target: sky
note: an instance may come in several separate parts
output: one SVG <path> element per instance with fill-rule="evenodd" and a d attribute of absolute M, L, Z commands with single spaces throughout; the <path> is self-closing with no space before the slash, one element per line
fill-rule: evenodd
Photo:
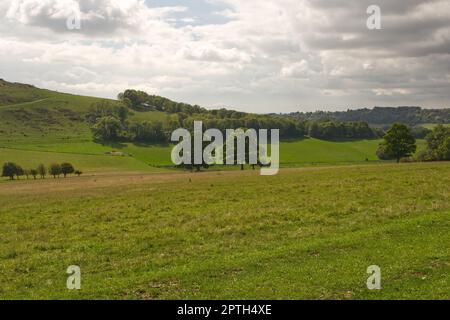
<path fill-rule="evenodd" d="M 131 88 L 208 108 L 226 107 L 254 113 L 330 110 L 379 106 L 421 106 L 429 108 L 450 107 L 450 0 L 406 1 L 378 0 L 214 0 L 0 0 L 0 78 L 65 92 L 111 98 L 127 88 Z M 381 10 L 381 29 L 369 30 L 367 7 L 377 5 Z M 67 28 L 67 21 L 72 22 L 80 16 L 80 29 Z"/>

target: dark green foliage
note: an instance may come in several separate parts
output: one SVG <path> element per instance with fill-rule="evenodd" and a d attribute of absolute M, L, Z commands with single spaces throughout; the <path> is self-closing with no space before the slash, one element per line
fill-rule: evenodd
<path fill-rule="evenodd" d="M 8 162 L 3 165 L 2 176 L 3 177 L 8 177 L 12 180 L 13 180 L 17 173 L 18 167 L 15 163 L 9 162 Z"/>
<path fill-rule="evenodd" d="M 206 113 L 207 110 L 196 105 L 192 106 L 188 104 L 175 102 L 163 97 L 151 95 L 147 94 L 146 92 L 134 90 L 126 90 L 126 91 L 118 95 L 118 99 L 124 103 L 128 107 L 138 111 L 147 111 L 151 110 L 162 111 L 169 113 L 185 113 L 190 115 L 200 113 Z"/>
<path fill-rule="evenodd" d="M 25 170 L 19 165 L 11 162 L 8 162 L 3 165 L 2 177 L 8 177 L 13 181 L 15 177 L 19 178 L 24 175 L 28 178 L 27 179 L 31 176 L 35 179 L 39 176 L 43 179 L 47 173 L 46 167 L 42 164 L 39 165 L 37 169 Z M 47 172 L 55 178 L 62 174 L 66 177 L 69 174 L 75 173 L 79 176 L 83 173 L 78 170 L 76 172 L 72 164 L 68 163 L 63 163 L 61 164 L 52 164 L 49 168 Z"/>
<path fill-rule="evenodd" d="M 51 164 L 48 171 L 50 175 L 54 177 L 54 178 L 59 177 L 62 173 L 61 165 L 59 164 Z"/>
<path fill-rule="evenodd" d="M 75 172 L 75 170 L 72 164 L 68 163 L 62 163 L 61 166 L 61 172 L 64 176 L 65 177 L 69 174 L 71 174 Z"/>
<path fill-rule="evenodd" d="M 441 125 L 435 127 L 433 131 L 426 137 L 427 145 L 427 149 L 421 156 L 419 160 L 426 161 L 443 161 L 450 160 L 450 127 L 445 127 Z"/>
<path fill-rule="evenodd" d="M 124 129 L 120 120 L 113 116 L 105 116 L 98 119 L 95 124 L 92 128 L 93 135 L 95 140 L 106 141 L 113 141 L 119 139 L 122 135 Z"/>
<path fill-rule="evenodd" d="M 130 114 L 130 110 L 126 106 L 122 105 L 115 104 L 109 101 L 105 100 L 91 105 L 90 109 L 86 115 L 86 120 L 91 124 L 95 124 L 98 120 L 100 118 L 111 116 L 117 118 L 124 125 Z"/>
<path fill-rule="evenodd" d="M 403 124 L 394 124 L 388 131 L 384 137 L 384 141 L 380 147 L 387 157 L 394 159 L 396 159 L 399 163 L 401 158 L 405 157 L 409 157 L 414 154 L 417 148 L 416 141 L 409 127 Z"/>
<path fill-rule="evenodd" d="M 328 140 L 351 139 L 371 139 L 379 137 L 379 133 L 375 130 L 370 127 L 367 122 L 345 122 L 339 121 L 327 120 L 325 121 L 311 121 L 307 123 L 308 128 L 308 132 L 310 137 L 319 139 Z"/>
<path fill-rule="evenodd" d="M 42 164 L 40 164 L 37 169 L 38 174 L 40 175 L 41 179 L 44 179 L 46 175 L 47 171 L 46 167 Z"/>
<path fill-rule="evenodd" d="M 159 121 L 150 122 L 144 121 L 146 122 L 140 122 L 132 123 L 129 128 L 128 133 L 129 131 L 129 138 L 133 141 L 139 142 L 154 143 L 168 142 L 169 136 L 169 132 L 166 133 L 163 129 L 163 123 Z"/>
<path fill-rule="evenodd" d="M 343 121 L 362 121 L 374 124 L 383 124 L 404 123 L 411 125 L 416 125 L 422 123 L 450 123 L 450 109 L 423 109 L 419 107 L 400 107 L 394 108 L 376 107 L 372 109 L 368 109 L 348 110 L 344 112 L 327 112 L 321 111 L 305 113 L 292 113 L 288 115 L 301 120 L 318 120 L 331 119 Z"/>
<path fill-rule="evenodd" d="M 19 178 L 25 174 L 25 172 L 21 166 L 17 165 L 15 170 L 16 170 L 15 174 L 16 174 L 17 179 L 21 179 Z"/>
<path fill-rule="evenodd" d="M 206 129 L 217 128 L 223 132 L 227 129 L 280 129 L 280 139 L 300 139 L 309 134 L 313 138 L 332 140 L 353 139 L 369 139 L 381 137 L 379 130 L 373 129 L 364 121 L 347 122 L 339 121 L 306 121 L 278 115 L 258 115 L 224 109 L 211 110 L 209 111 L 196 105 L 191 105 L 183 103 L 178 103 L 162 97 L 150 95 L 143 91 L 127 90 L 117 96 L 122 103 L 122 108 L 112 106 L 109 102 L 99 103 L 92 107 L 87 120 L 94 125 L 92 129 L 96 140 L 111 141 L 118 140 L 151 143 L 170 143 L 170 136 L 172 131 L 181 127 L 186 129 L 193 128 L 193 121 L 202 121 Z M 173 114 L 165 122 L 153 121 L 127 123 L 127 107 L 139 111 L 159 111 Z"/>
<path fill-rule="evenodd" d="M 29 172 L 32 177 L 36 180 L 37 177 L 39 173 L 38 170 L 34 169 L 31 169 Z"/>

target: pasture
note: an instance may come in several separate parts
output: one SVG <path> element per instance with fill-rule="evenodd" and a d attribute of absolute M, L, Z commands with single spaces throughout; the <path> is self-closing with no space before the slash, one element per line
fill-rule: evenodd
<path fill-rule="evenodd" d="M 450 243 L 444 239 L 450 239 L 450 163 L 419 164 L 383 164 L 284 169 L 277 176 L 263 177 L 252 171 L 153 174 L 149 173 L 117 173 L 113 175 L 88 175 L 77 178 L 6 182 L 0 183 L 0 298 L 39 299 L 271 299 L 450 299 Z M 366 268 L 371 265 L 380 265 L 382 272 L 382 291 L 369 291 L 366 287 Z M 66 270 L 69 265 L 80 265 L 82 274 L 82 290 L 69 292 L 66 287 Z"/>

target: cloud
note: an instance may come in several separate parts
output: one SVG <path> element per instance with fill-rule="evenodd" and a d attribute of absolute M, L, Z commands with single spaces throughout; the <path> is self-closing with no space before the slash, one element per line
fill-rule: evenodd
<path fill-rule="evenodd" d="M 450 3 L 445 0 L 378 1 L 382 14 L 382 30 L 370 30 L 366 29 L 367 7 L 373 2 L 366 0 L 269 0 L 265 1 L 209 0 L 207 10 L 201 10 L 202 2 L 171 1 L 171 6 L 151 6 L 152 1 L 127 0 L 4 0 L 0 4 L 0 35 L 0 77 L 70 92 L 111 97 L 127 87 L 134 87 L 188 102 L 211 106 L 220 103 L 253 112 L 275 112 L 322 108 L 345 108 L 349 106 L 397 105 L 422 105 L 432 107 L 448 107 L 450 80 Z M 67 30 L 67 19 L 73 16 L 74 11 L 79 12 L 81 19 L 81 30 Z M 206 12 L 211 12 L 205 20 Z"/>

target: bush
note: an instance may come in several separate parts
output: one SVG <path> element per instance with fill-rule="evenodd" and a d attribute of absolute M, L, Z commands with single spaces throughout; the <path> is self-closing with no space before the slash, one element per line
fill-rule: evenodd
<path fill-rule="evenodd" d="M 450 160 L 450 128 L 442 126 L 443 125 L 439 125 L 434 128 L 433 132 L 429 134 L 426 138 L 427 144 L 427 156 L 430 160 L 437 161 L 443 161 Z"/>
<path fill-rule="evenodd" d="M 2 177 L 8 177 L 11 179 L 9 180 L 14 180 L 15 175 L 16 177 L 18 166 L 14 163 L 10 162 L 6 162 L 3 166 L 2 175 Z"/>
<path fill-rule="evenodd" d="M 376 152 L 377 157 L 381 160 L 393 160 L 394 158 L 387 152 L 387 148 L 386 144 L 382 143 L 381 143 L 378 148 Z"/>
<path fill-rule="evenodd" d="M 65 179 L 68 174 L 71 174 L 75 172 L 75 170 L 72 164 L 68 163 L 64 163 L 62 164 L 61 165 L 61 172 L 64 176 Z"/>
<path fill-rule="evenodd" d="M 48 171 L 50 175 L 52 175 L 55 179 L 58 175 L 58 178 L 62 173 L 61 165 L 57 164 L 51 164 Z"/>
<path fill-rule="evenodd" d="M 37 177 L 39 173 L 38 170 L 34 169 L 31 169 L 29 172 L 31 176 L 34 176 L 32 177 L 36 180 Z"/>
<path fill-rule="evenodd" d="M 44 179 L 46 175 L 47 171 L 46 167 L 42 164 L 40 164 L 37 169 L 38 174 L 40 175 L 42 179 Z"/>

